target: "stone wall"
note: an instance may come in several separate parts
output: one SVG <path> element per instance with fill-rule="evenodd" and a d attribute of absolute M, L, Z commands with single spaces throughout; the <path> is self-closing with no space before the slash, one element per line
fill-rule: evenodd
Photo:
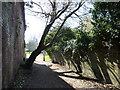
<path fill-rule="evenodd" d="M 2 89 L 2 16 L 1 18 L 2 14 L 2 11 L 1 6 L 2 8 L 2 3 L 0 1 L 0 90 Z"/>
<path fill-rule="evenodd" d="M 3 75 L 2 80 L 2 84 L 3 88 L 7 88 L 11 81 L 13 80 L 16 73 L 18 69 L 20 64 L 23 60 L 25 55 L 24 52 L 24 35 L 25 27 L 24 10 L 24 3 L 16 2 L 2 2 L 2 77 Z"/>

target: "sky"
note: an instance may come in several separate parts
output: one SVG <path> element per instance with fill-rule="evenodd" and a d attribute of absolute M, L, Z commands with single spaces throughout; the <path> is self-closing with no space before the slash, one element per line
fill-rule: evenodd
<path fill-rule="evenodd" d="M 45 20 L 44 19 L 37 16 L 33 16 L 33 14 L 31 14 L 25 7 L 25 15 L 26 23 L 27 27 L 25 33 L 25 42 L 27 43 L 32 37 L 36 37 L 38 40 L 39 42 L 40 40 L 40 39 L 44 30 L 45 26 Z M 72 27 L 73 28 L 78 26 L 79 25 L 78 22 L 70 19 L 68 19 L 68 22 L 70 22 L 65 25 Z M 83 10 L 82 10 L 81 9 L 82 13 L 86 12 Z M 90 4 L 89 7 L 92 7 Z"/>
<path fill-rule="evenodd" d="M 45 27 L 44 21 L 43 21 L 40 19 L 34 16 L 32 16 L 26 13 L 25 15 L 27 28 L 26 27 L 25 36 L 25 41 L 28 42 L 32 37 L 36 37 L 39 41 L 41 37 L 44 30 L 44 25 Z"/>
<path fill-rule="evenodd" d="M 32 16 L 35 14 L 31 13 L 25 6 L 25 15 L 26 23 L 27 27 L 25 33 L 25 42 L 27 43 L 32 37 L 36 37 L 38 40 L 39 42 L 40 40 L 42 35 L 46 24 L 45 21 L 45 19 L 38 16 Z M 36 11 L 38 10 L 36 7 L 32 8 Z M 46 8 L 45 6 L 44 8 Z"/>

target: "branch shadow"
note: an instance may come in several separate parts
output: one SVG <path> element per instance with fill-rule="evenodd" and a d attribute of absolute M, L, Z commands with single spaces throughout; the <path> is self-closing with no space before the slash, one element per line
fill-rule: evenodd
<path fill-rule="evenodd" d="M 67 71 L 65 72 L 55 72 L 60 76 L 62 76 L 75 79 L 80 79 L 85 80 L 92 81 L 100 83 L 103 83 L 97 79 L 86 77 L 85 77 L 81 75 L 76 73 L 77 72 L 71 71 Z M 79 76 L 66 75 L 64 74 L 66 73 L 74 73 L 78 75 Z"/>

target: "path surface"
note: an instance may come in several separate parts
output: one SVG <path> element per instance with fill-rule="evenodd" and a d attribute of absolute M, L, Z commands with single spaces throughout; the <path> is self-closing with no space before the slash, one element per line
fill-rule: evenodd
<path fill-rule="evenodd" d="M 36 60 L 31 70 L 26 70 L 20 69 L 13 86 L 13 88 L 67 88 L 74 89 L 78 88 L 82 90 L 92 89 L 97 90 L 113 90 L 111 86 L 112 85 L 104 85 L 97 82 L 96 81 L 96 80 L 85 77 L 80 76 L 74 72 L 70 69 L 67 68 L 63 66 L 57 65 L 59 64 L 54 64 L 50 62 L 48 62 L 42 61 L 42 57 L 40 55 Z"/>

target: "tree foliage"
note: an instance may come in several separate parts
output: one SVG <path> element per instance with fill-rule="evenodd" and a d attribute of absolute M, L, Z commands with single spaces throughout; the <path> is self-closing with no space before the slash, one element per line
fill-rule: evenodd
<path fill-rule="evenodd" d="M 26 47 L 27 51 L 31 52 L 35 50 L 37 48 L 38 42 L 37 38 L 35 37 L 31 37 L 31 38 L 26 45 Z"/>
<path fill-rule="evenodd" d="M 98 38 L 99 38 L 100 41 L 101 40 L 109 43 L 110 44 L 118 43 L 120 38 L 120 14 L 119 10 L 120 6 L 120 2 L 96 2 L 95 4 L 94 2 L 94 7 L 96 7 L 92 10 L 93 20 L 92 24 L 94 25 L 94 36 Z M 99 40 L 98 39 L 96 40 L 97 41 Z"/>
<path fill-rule="evenodd" d="M 117 3 L 97 2 L 95 3 L 94 4 L 94 10 L 93 8 L 90 12 L 92 13 L 92 18 L 91 23 L 93 24 L 92 29 L 89 30 L 85 28 L 86 24 L 87 23 L 84 23 L 78 28 L 69 30 L 64 28 L 68 28 L 69 27 L 65 27 L 61 30 L 62 33 L 59 35 L 62 36 L 57 39 L 57 43 L 53 46 L 48 49 L 47 52 L 51 52 L 50 56 L 52 56 L 54 53 L 54 51 L 60 51 L 60 52 L 63 56 L 64 60 L 63 63 L 66 59 L 68 61 L 66 62 L 71 62 L 74 66 L 78 72 L 81 71 L 80 66 L 81 65 L 80 62 L 88 60 L 88 52 L 92 52 L 97 50 L 100 48 L 101 50 L 104 49 L 103 52 L 105 49 L 107 53 L 111 48 L 112 48 L 120 45 L 120 14 L 119 10 L 120 6 L 120 3 L 116 2 Z M 54 34 L 55 32 L 55 30 L 54 30 L 47 36 L 46 41 L 52 40 L 50 39 L 53 32 Z M 66 32 L 67 33 L 69 34 L 67 36 Z M 73 37 L 72 35 L 73 32 Z M 104 53 L 106 54 L 105 51 Z M 67 32 L 65 31 L 67 30 Z M 62 32 L 63 30 L 64 32 Z M 79 67 L 79 71 L 78 69 Z"/>

